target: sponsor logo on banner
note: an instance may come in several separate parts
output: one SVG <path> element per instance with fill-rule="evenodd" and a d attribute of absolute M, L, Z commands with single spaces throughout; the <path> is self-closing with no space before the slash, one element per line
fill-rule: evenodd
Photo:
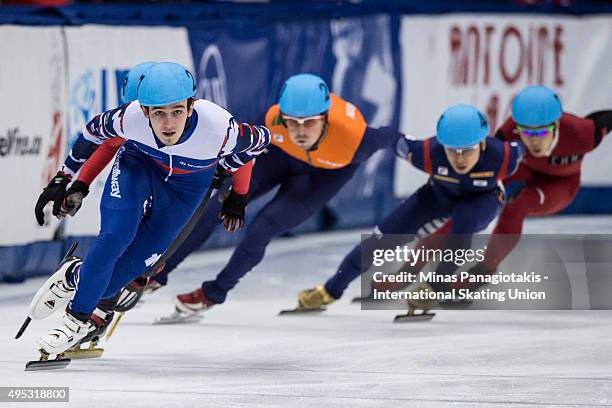
<path fill-rule="evenodd" d="M 507 20 L 502 23 L 483 23 L 475 21 L 451 25 L 447 31 L 450 56 L 449 75 L 450 86 L 471 88 L 487 94 L 478 99 L 484 102 L 483 108 L 489 119 L 492 129 L 496 129 L 510 112 L 510 105 L 515 93 L 500 92 L 500 88 L 504 89 L 516 89 L 528 84 L 546 84 L 559 91 L 565 83 L 562 62 L 565 61 L 564 27 L 559 23 L 546 22 L 514 23 Z"/>
<path fill-rule="evenodd" d="M 65 108 L 64 104 L 65 82 L 65 71 L 63 55 L 58 54 L 51 58 L 49 66 L 50 90 L 50 95 L 52 99 L 52 115 L 51 126 L 47 134 L 48 135 L 46 156 L 41 174 L 41 185 L 45 186 L 48 182 L 55 174 L 60 166 L 60 161 L 63 159 L 64 145 L 66 141 L 64 138 L 64 120 L 65 116 L 64 113 Z M 59 42 L 55 44 L 59 52 L 62 47 Z"/>
<path fill-rule="evenodd" d="M 350 19 L 333 20 L 330 24 L 333 41 L 332 49 L 336 62 L 334 69 L 331 86 L 334 92 L 363 108 L 364 102 L 371 104 L 375 108 L 372 113 L 362 111 L 370 125 L 375 126 L 389 125 L 393 116 L 397 91 L 392 55 L 391 38 L 388 16 L 379 16 L 368 20 Z M 377 33 L 366 38 L 364 32 Z"/>
<path fill-rule="evenodd" d="M 71 110 L 70 121 L 70 141 L 76 140 L 84 125 L 97 114 L 120 105 L 120 99 L 122 84 L 129 70 L 121 68 L 115 70 L 102 69 L 95 71 L 90 69 L 86 70 L 76 78 L 72 87 L 70 95 L 70 106 Z"/>
<path fill-rule="evenodd" d="M 462 14 L 450 16 L 404 16 L 401 23 L 402 97 L 400 115 L 400 131 L 413 133 L 422 139 L 435 133 L 435 126 L 441 112 L 453 104 L 466 103 L 474 105 L 487 116 L 492 134 L 511 114 L 511 104 L 514 96 L 526 86 L 540 84 L 554 89 L 559 95 L 565 110 L 582 116 L 610 105 L 610 76 L 608 67 L 603 64 L 612 49 L 612 41 L 609 35 L 610 17 L 604 16 L 579 18 L 547 15 Z M 595 181 L 600 185 L 610 185 L 609 172 L 601 171 L 601 161 L 588 163 L 600 154 L 600 159 L 610 155 L 609 147 L 603 142 L 595 151 L 587 156 L 583 168 L 584 180 Z M 408 171 L 407 165 L 398 162 L 394 181 L 395 193 L 402 197 L 416 190 L 424 181 Z"/>
<path fill-rule="evenodd" d="M 14 127 L 6 130 L 4 134 L 0 134 L 0 159 L 9 156 L 34 156 L 39 155 L 41 149 L 42 137 L 24 134 L 21 131 L 19 127 Z"/>
<path fill-rule="evenodd" d="M 211 44 L 203 52 L 198 69 L 198 89 L 197 94 L 198 98 L 206 99 L 213 102 L 222 107 L 227 108 L 227 90 L 226 75 L 222 57 L 219 49 L 216 44 Z"/>
<path fill-rule="evenodd" d="M 81 129 L 96 112 L 95 107 L 96 92 L 93 81 L 93 72 L 89 70 L 79 76 L 72 87 L 70 95 L 70 107 L 71 111 L 70 120 L 70 141 L 74 140 L 81 131 Z"/>
<path fill-rule="evenodd" d="M 47 151 L 46 161 L 42 175 L 42 185 L 46 185 L 48 182 L 55 174 L 60 165 L 62 151 L 63 137 L 63 121 L 61 112 L 57 111 L 53 113 L 52 126 L 49 137 L 49 145 Z"/>
<path fill-rule="evenodd" d="M 390 21 L 388 16 L 377 16 L 369 19 L 356 19 L 352 18 L 333 20 L 330 24 L 330 31 L 332 35 L 332 51 L 336 61 L 334 67 L 331 86 L 335 93 L 351 102 L 347 106 L 346 114 L 353 119 L 356 114 L 356 104 L 359 108 L 370 126 L 379 126 L 390 125 L 393 119 L 397 95 L 397 83 L 394 72 L 393 53 L 391 42 Z M 369 197 L 374 194 L 379 168 L 385 156 L 384 152 L 380 151 L 372 155 L 362 167 L 356 177 L 359 181 L 357 194 L 362 197 Z"/>

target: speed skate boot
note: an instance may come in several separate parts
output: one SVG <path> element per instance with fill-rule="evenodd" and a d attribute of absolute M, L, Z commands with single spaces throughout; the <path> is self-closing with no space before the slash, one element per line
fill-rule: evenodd
<path fill-rule="evenodd" d="M 101 357 L 105 349 L 97 347 L 100 340 L 104 335 L 111 324 L 112 321 L 115 314 L 113 311 L 107 312 L 97 307 L 92 314 L 89 322 L 90 324 L 87 334 L 74 346 L 69 349 L 64 353 L 65 357 L 76 359 Z"/>
<path fill-rule="evenodd" d="M 31 302 L 29 308 L 29 316 L 33 319 L 43 319 L 49 316 L 58 310 L 63 310 L 73 295 L 77 284 L 80 268 L 82 263 L 82 259 L 77 257 L 69 257 L 63 262 L 53 274 L 36 293 Z"/>
<path fill-rule="evenodd" d="M 155 320 L 153 324 L 164 324 L 187 323 L 191 323 L 200 321 L 202 317 L 201 312 L 210 308 L 216 304 L 209 300 L 208 301 L 201 287 L 191 292 L 177 295 L 174 300 L 175 304 L 175 311 L 170 315 L 165 317 L 161 317 Z"/>
<path fill-rule="evenodd" d="M 326 305 L 333 303 L 335 300 L 328 292 L 323 285 L 316 285 L 314 288 L 301 291 L 298 295 L 298 301 L 299 307 L 306 310 L 309 309 L 316 309 L 321 308 Z"/>
<path fill-rule="evenodd" d="M 195 314 L 201 311 L 211 308 L 215 304 L 207 299 L 204 294 L 202 288 L 200 288 L 188 293 L 180 294 L 175 297 L 175 303 L 176 309 L 182 313 L 187 314 Z"/>
<path fill-rule="evenodd" d="M 301 291 L 298 295 L 298 307 L 294 309 L 282 310 L 279 314 L 303 313 L 312 312 L 321 312 L 327 309 L 323 306 L 333 303 L 336 299 L 330 295 L 323 285 L 317 285 L 313 288 Z"/>
<path fill-rule="evenodd" d="M 411 293 L 411 297 L 407 300 L 408 308 L 408 312 L 404 315 L 396 315 L 393 322 L 422 321 L 431 320 L 436 314 L 427 312 L 438 305 L 438 301 L 429 296 L 431 294 L 435 294 L 435 292 L 431 286 L 427 283 L 423 282 Z M 416 313 L 417 310 L 421 310 L 421 312 Z"/>
<path fill-rule="evenodd" d="M 62 322 L 63 324 L 56 328 L 52 328 L 38 340 L 41 354 L 52 355 L 62 355 L 65 351 L 79 343 L 89 332 L 91 328 L 91 324 L 88 316 L 84 314 L 73 314 L 68 310 L 63 317 Z"/>

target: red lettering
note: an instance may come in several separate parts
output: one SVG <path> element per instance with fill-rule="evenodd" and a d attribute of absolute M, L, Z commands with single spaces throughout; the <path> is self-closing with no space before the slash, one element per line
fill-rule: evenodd
<path fill-rule="evenodd" d="M 522 71 L 524 56 L 524 45 L 519 31 L 515 27 L 511 26 L 506 28 L 502 36 L 501 49 L 499 60 L 499 66 L 500 66 L 503 79 L 509 84 L 513 84 L 520 76 Z M 514 73 L 510 74 L 506 65 L 506 56 L 507 44 L 511 36 L 516 38 L 519 46 L 519 56 L 518 61 L 514 70 Z"/>
<path fill-rule="evenodd" d="M 555 35 L 553 47 L 554 53 L 555 78 L 554 82 L 556 86 L 561 86 L 565 83 L 561 75 L 561 53 L 564 48 L 563 44 L 561 40 L 561 36 L 563 33 L 563 27 L 559 26 L 555 26 Z"/>
<path fill-rule="evenodd" d="M 480 84 L 488 86 L 497 79 L 493 77 L 499 70 L 499 80 L 508 85 L 519 83 L 553 83 L 557 87 L 564 84 L 561 66 L 561 61 L 564 45 L 562 40 L 563 28 L 555 25 L 554 31 L 547 25 L 529 25 L 519 30 L 517 26 L 509 25 L 499 29 L 492 24 L 483 25 L 473 24 L 463 29 L 458 25 L 452 26 L 449 33 L 450 39 L 449 43 L 451 56 L 449 71 L 450 82 L 454 85 L 465 86 Z"/>
<path fill-rule="evenodd" d="M 451 79 L 451 83 L 455 84 L 455 85 L 463 83 L 461 79 L 462 74 L 467 76 L 467 66 L 463 66 L 464 64 L 461 58 L 461 51 L 462 35 L 461 30 L 456 26 L 452 26 L 450 33 L 450 40 L 451 62 L 450 73 Z"/>
<path fill-rule="evenodd" d="M 46 165 L 43 171 L 43 178 L 42 182 L 45 186 L 55 174 L 59 168 L 63 129 L 61 116 L 60 112 L 57 111 L 53 113 L 53 122 L 50 136 L 51 142 L 48 149 Z"/>
<path fill-rule="evenodd" d="M 485 42 L 484 63 L 485 67 L 484 68 L 484 84 L 488 85 L 490 81 L 490 54 L 491 36 L 495 30 L 495 27 L 491 25 L 487 25 L 485 28 Z"/>
<path fill-rule="evenodd" d="M 498 117 L 499 109 L 499 96 L 495 93 L 490 96 L 490 97 L 488 102 L 486 106 L 486 116 L 488 117 L 491 133 L 494 134 L 497 127 L 498 120 L 499 116 Z"/>
<path fill-rule="evenodd" d="M 537 83 L 542 84 L 545 80 L 546 54 L 547 49 L 549 44 L 548 37 L 548 29 L 545 27 L 540 27 L 537 34 L 538 53 L 537 78 Z"/>
<path fill-rule="evenodd" d="M 534 28 L 530 25 L 529 30 L 526 58 L 527 76 L 527 82 L 532 84 L 533 80 L 533 52 L 534 54 L 533 47 L 533 36 Z"/>
<path fill-rule="evenodd" d="M 478 71 L 480 52 L 480 38 L 478 30 L 476 26 L 469 26 L 467 34 L 467 42 L 469 46 L 467 60 L 468 58 L 468 67 L 473 67 L 472 78 L 471 83 L 475 85 L 478 81 Z M 472 60 L 469 59 L 471 50 Z"/>

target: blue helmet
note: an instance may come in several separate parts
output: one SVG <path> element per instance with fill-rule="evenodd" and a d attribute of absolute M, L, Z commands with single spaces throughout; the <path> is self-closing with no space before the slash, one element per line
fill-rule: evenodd
<path fill-rule="evenodd" d="M 533 127 L 537 127 L 549 125 L 558 120 L 562 113 L 562 108 L 560 100 L 556 93 L 552 90 L 544 86 L 529 86 L 517 94 L 512 103 L 512 117 L 516 124 Z"/>
<path fill-rule="evenodd" d="M 141 76 L 137 88 L 138 100 L 142 106 L 161 106 L 179 102 L 195 96 L 196 83 L 192 74 L 186 68 L 179 64 L 170 62 L 161 62 L 153 65 Z"/>
<path fill-rule="evenodd" d="M 480 142 L 485 139 L 489 132 L 489 126 L 485 117 L 478 109 L 471 105 L 459 104 L 448 108 L 441 116 L 437 124 L 437 139 L 439 143 L 445 147 L 454 148 L 464 148 L 472 146 Z"/>
<path fill-rule="evenodd" d="M 279 107 L 282 113 L 290 116 L 301 117 L 314 116 L 328 111 L 330 107 L 330 92 L 328 87 L 323 79 L 315 75 L 303 73 L 292 76 L 286 80 L 280 92 Z"/>
<path fill-rule="evenodd" d="M 157 62 L 143 62 L 133 67 L 126 75 L 123 80 L 120 99 L 122 104 L 134 101 L 134 100 L 138 99 L 137 90 L 138 85 L 140 78 L 145 71 Z"/>

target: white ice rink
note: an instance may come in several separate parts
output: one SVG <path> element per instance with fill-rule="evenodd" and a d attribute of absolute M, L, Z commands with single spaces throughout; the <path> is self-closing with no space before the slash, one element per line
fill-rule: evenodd
<path fill-rule="evenodd" d="M 0 285 L 1 331 L 0 386 L 70 386 L 70 403 L 1 403 L 0 407 L 152 407 L 612 407 L 612 311 L 533 312 L 525 311 L 439 311 L 431 322 L 392 324 L 395 311 L 363 311 L 349 299 L 359 293 L 359 282 L 355 282 L 342 300 L 332 305 L 328 311 L 318 316 L 276 316 L 278 310 L 295 305 L 298 291 L 324 281 L 335 269 L 344 255 L 360 238 L 356 231 L 278 240 L 272 244 L 263 262 L 232 292 L 226 304 L 213 308 L 199 324 L 153 327 L 154 318 L 172 311 L 171 298 L 178 292 L 189 291 L 218 272 L 231 253 L 227 250 L 200 253 L 189 258 L 170 278 L 169 286 L 146 298 L 143 305 L 125 315 L 101 359 L 73 361 L 67 369 L 55 371 L 23 372 L 25 362 L 36 357 L 35 339 L 59 319 L 59 315 L 45 321 L 34 321 L 20 341 L 13 338 L 23 319 L 28 303 L 43 279 L 31 279 L 22 285 Z M 612 233 L 612 218 L 561 217 L 528 221 L 525 232 Z"/>

